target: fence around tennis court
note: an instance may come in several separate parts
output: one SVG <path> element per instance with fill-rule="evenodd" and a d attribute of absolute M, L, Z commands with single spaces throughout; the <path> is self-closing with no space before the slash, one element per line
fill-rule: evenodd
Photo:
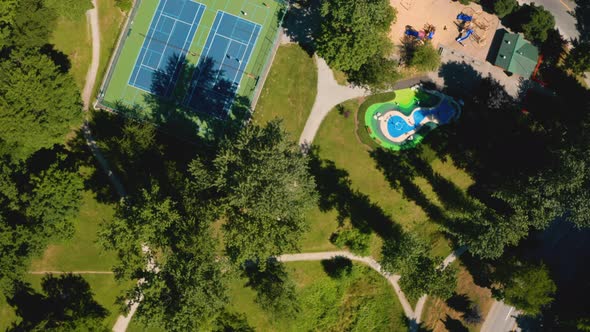
<path fill-rule="evenodd" d="M 249 79 L 247 76 L 243 77 L 243 88 L 240 92 L 250 99 L 252 109 L 256 106 L 262 90 L 265 81 L 267 77 L 275 55 L 280 44 L 280 39 L 282 28 L 282 23 L 289 6 L 289 0 L 268 0 L 280 4 L 279 9 L 274 14 L 274 18 L 269 21 L 271 25 L 264 35 L 260 35 L 261 46 L 258 54 L 266 54 L 262 57 L 258 56 L 249 60 L 253 62 L 249 72 L 250 76 L 256 77 L 256 79 Z M 120 34 L 114 51 L 109 62 L 106 73 L 101 84 L 98 94 L 96 103 L 94 105 L 95 109 L 100 109 L 117 112 L 117 107 L 114 103 L 104 99 L 107 87 L 108 88 L 114 73 L 126 40 L 131 31 L 131 27 L 142 1 L 143 0 L 134 0 L 132 8 L 127 18 L 124 28 Z"/>

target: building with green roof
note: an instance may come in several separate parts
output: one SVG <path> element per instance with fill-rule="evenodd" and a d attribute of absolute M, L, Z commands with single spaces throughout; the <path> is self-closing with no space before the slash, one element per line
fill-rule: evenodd
<path fill-rule="evenodd" d="M 510 33 L 504 30 L 504 34 L 496 57 L 494 63 L 494 65 L 502 68 L 508 72 L 519 75 L 525 78 L 530 78 L 536 67 L 539 57 L 539 49 L 523 38 L 522 34 Z"/>

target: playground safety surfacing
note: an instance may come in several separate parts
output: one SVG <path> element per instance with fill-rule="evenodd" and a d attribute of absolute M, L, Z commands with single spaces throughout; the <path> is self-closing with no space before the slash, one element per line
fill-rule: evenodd
<path fill-rule="evenodd" d="M 420 85 L 415 87 L 395 91 L 395 96 L 392 100 L 371 105 L 367 109 L 365 115 L 365 126 L 371 138 L 381 146 L 395 151 L 414 147 L 421 142 L 430 131 L 441 125 L 447 124 L 458 119 L 461 112 L 461 107 L 457 101 L 450 97 L 437 91 L 424 89 Z"/>

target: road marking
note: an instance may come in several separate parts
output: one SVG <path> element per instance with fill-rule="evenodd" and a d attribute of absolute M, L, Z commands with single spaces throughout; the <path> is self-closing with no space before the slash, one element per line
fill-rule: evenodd
<path fill-rule="evenodd" d="M 569 10 L 567 11 L 572 11 L 572 9 L 562 0 L 560 0 L 560 3 L 565 7 Z"/>
<path fill-rule="evenodd" d="M 510 307 L 510 309 L 505 319 L 506 320 L 509 318 L 511 313 L 514 308 L 515 307 Z"/>

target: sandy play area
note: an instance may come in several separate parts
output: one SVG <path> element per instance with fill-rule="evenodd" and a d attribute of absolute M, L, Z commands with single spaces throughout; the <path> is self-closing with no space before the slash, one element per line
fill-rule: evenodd
<path fill-rule="evenodd" d="M 497 17 L 483 11 L 480 5 L 473 3 L 467 6 L 462 5 L 458 2 L 447 0 L 390 0 L 391 5 L 397 10 L 396 21 L 391 27 L 390 37 L 395 44 L 400 44 L 407 25 L 418 31 L 423 29 L 426 24 L 432 24 L 437 29 L 432 42 L 435 47 L 441 45 L 447 48 L 454 48 L 471 57 L 485 61 L 495 32 L 500 22 Z M 463 42 L 463 46 L 455 40 L 460 34 L 457 17 L 460 12 L 474 17 L 474 22 L 470 25 L 474 31 L 473 35 Z"/>

